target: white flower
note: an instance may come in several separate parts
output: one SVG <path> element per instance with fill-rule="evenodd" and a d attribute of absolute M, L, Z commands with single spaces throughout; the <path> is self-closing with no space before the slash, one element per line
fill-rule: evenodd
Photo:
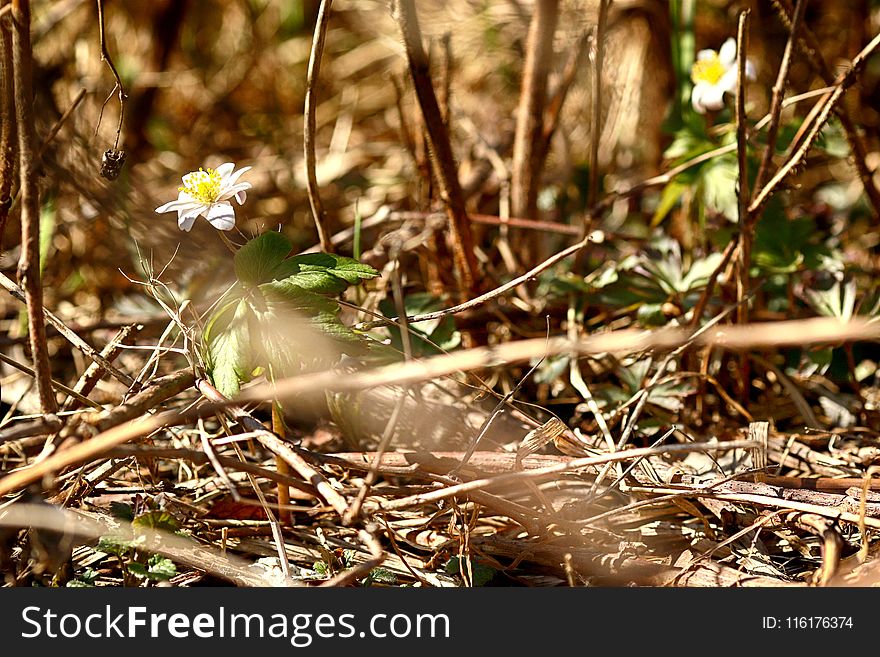
<path fill-rule="evenodd" d="M 736 44 L 734 38 L 729 38 L 722 46 L 718 52 L 709 49 L 699 51 L 697 58 L 691 69 L 691 78 L 694 84 L 691 100 L 694 110 L 701 114 L 709 110 L 719 110 L 724 106 L 723 97 L 724 93 L 734 93 L 737 85 Z M 756 77 L 754 65 L 747 59 L 746 64 L 746 77 L 752 80 Z"/>
<path fill-rule="evenodd" d="M 225 163 L 214 169 L 201 169 L 184 175 L 177 200 L 165 204 L 156 209 L 157 213 L 176 211 L 178 215 L 178 224 L 181 230 L 190 231 L 197 217 L 204 216 L 216 229 L 227 231 L 235 226 L 235 214 L 229 199 L 234 198 L 241 206 L 246 198 L 246 191 L 253 186 L 249 182 L 237 182 L 239 177 L 252 167 L 244 167 L 234 172 L 234 163 Z"/>

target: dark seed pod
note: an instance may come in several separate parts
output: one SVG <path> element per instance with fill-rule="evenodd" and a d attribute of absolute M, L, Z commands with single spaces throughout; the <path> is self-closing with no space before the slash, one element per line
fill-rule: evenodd
<path fill-rule="evenodd" d="M 108 149 L 103 154 L 100 172 L 101 176 L 109 180 L 116 180 L 120 174 L 125 162 L 126 155 L 124 150 Z"/>

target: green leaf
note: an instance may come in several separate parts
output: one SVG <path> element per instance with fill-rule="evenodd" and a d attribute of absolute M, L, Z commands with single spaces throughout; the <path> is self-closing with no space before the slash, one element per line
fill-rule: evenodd
<path fill-rule="evenodd" d="M 393 585 L 397 584 L 398 582 L 397 576 L 392 572 L 384 568 L 378 567 L 371 570 L 367 577 L 363 580 L 362 584 L 365 586 L 369 586 L 374 583 Z"/>
<path fill-rule="evenodd" d="M 110 502 L 110 512 L 113 517 L 119 519 L 130 521 L 134 519 L 134 512 L 131 504 L 120 502 Z"/>
<path fill-rule="evenodd" d="M 241 382 L 247 381 L 256 365 L 252 358 L 250 325 L 251 307 L 245 300 L 240 299 L 222 308 L 209 322 L 203 335 L 207 348 L 207 356 L 208 372 L 216 388 L 226 396 L 233 397 L 238 394 Z"/>
<path fill-rule="evenodd" d="M 66 587 L 73 588 L 88 588 L 95 587 L 95 583 L 99 575 L 98 572 L 90 568 L 85 568 L 76 578 L 66 583 Z"/>
<path fill-rule="evenodd" d="M 152 555 L 146 565 L 138 562 L 133 562 L 128 565 L 128 570 L 136 576 L 154 581 L 162 581 L 170 579 L 177 574 L 176 565 L 170 560 L 159 555 Z"/>
<path fill-rule="evenodd" d="M 781 206 L 771 201 L 757 226 L 753 250 L 753 262 L 761 268 L 770 273 L 788 273 L 796 271 L 808 258 L 815 259 L 826 248 L 821 245 L 810 244 L 818 233 L 813 218 L 805 217 L 789 220 Z"/>
<path fill-rule="evenodd" d="M 651 220 L 650 225 L 654 227 L 658 226 L 665 218 L 689 189 L 690 185 L 675 179 L 665 186 L 661 195 L 659 203 Z"/>
<path fill-rule="evenodd" d="M 330 366 L 338 360 L 340 351 L 354 355 L 361 352 L 364 347 L 363 339 L 340 321 L 338 317 L 339 306 L 335 300 L 300 288 L 285 279 L 264 284 L 253 290 L 247 299 L 248 309 L 249 334 L 251 338 L 251 355 L 254 366 L 260 366 L 276 377 L 292 376 L 306 370 Z"/>
<path fill-rule="evenodd" d="M 370 279 L 380 275 L 375 269 L 368 265 L 359 262 L 351 258 L 334 254 L 320 253 L 299 254 L 285 261 L 283 267 L 279 272 L 279 279 L 282 275 L 289 275 L 301 272 L 324 272 L 344 281 L 349 285 L 355 285 L 366 279 Z"/>
<path fill-rule="evenodd" d="M 851 320 L 855 312 L 857 287 L 855 279 L 851 279 L 843 285 L 840 281 L 835 281 L 834 285 L 828 290 L 815 290 L 811 289 L 805 290 L 805 296 L 812 307 L 821 315 L 829 317 L 834 317 L 843 321 Z"/>
<path fill-rule="evenodd" d="M 143 543 L 143 537 L 138 537 L 134 539 L 126 539 L 110 536 L 104 536 L 99 538 L 97 549 L 102 552 L 115 555 L 119 557 L 123 557 L 127 555 L 134 549 Z"/>
<path fill-rule="evenodd" d="M 732 155 L 725 155 L 715 158 L 701 168 L 700 173 L 700 185 L 703 201 L 707 208 L 711 209 L 723 215 L 730 221 L 735 221 L 737 217 L 737 196 L 736 189 L 738 174 L 738 166 L 736 158 Z"/>
<path fill-rule="evenodd" d="M 709 279 L 720 264 L 723 257 L 723 253 L 713 253 L 706 257 L 696 260 L 683 278 L 682 283 L 682 292 L 687 292 L 705 287 L 708 283 Z"/>
<path fill-rule="evenodd" d="M 646 303 L 639 306 L 637 313 L 637 317 L 641 325 L 648 327 L 657 327 L 665 325 L 668 320 L 662 311 L 662 304 L 656 303 Z"/>
<path fill-rule="evenodd" d="M 274 278 L 278 269 L 292 248 L 291 242 L 282 234 L 270 231 L 248 242 L 235 254 L 234 261 L 236 276 L 244 285 L 258 285 Z"/>
<path fill-rule="evenodd" d="M 323 253 L 303 254 L 287 258 L 293 245 L 280 233 L 270 232 L 251 240 L 240 249 L 235 257 L 235 271 L 241 285 L 233 291 L 233 300 L 220 308 L 209 321 L 203 335 L 209 374 L 218 390 L 230 397 L 237 395 L 241 385 L 261 371 L 272 377 L 293 375 L 315 365 L 326 367 L 338 360 L 340 350 L 346 353 L 358 353 L 363 347 L 363 340 L 338 319 L 339 305 L 334 298 L 350 286 L 379 275 L 376 270 L 349 257 Z M 331 350 L 321 343 L 323 337 L 337 343 Z"/>
<path fill-rule="evenodd" d="M 179 521 L 169 513 L 165 511 L 154 510 L 143 513 L 136 517 L 132 522 L 133 526 L 167 531 L 170 532 L 176 532 L 180 527 Z"/>
<path fill-rule="evenodd" d="M 460 332 L 456 329 L 454 317 L 448 316 L 440 319 L 410 323 L 409 329 L 416 337 L 411 341 L 414 355 L 419 356 L 436 355 L 460 346 L 461 337 Z M 444 305 L 441 299 L 429 293 L 415 293 L 404 297 L 404 308 L 407 316 L 426 314 L 441 309 Z M 390 326 L 391 347 L 399 353 L 403 351 L 400 327 Z M 387 316 L 397 316 L 397 311 L 392 300 L 386 298 L 379 305 L 380 311 Z M 418 336 L 425 338 L 421 340 Z"/>
<path fill-rule="evenodd" d="M 177 574 L 176 565 L 170 560 L 159 555 L 152 555 L 148 561 L 148 567 L 150 578 L 156 580 L 165 580 L 169 579 Z"/>
<path fill-rule="evenodd" d="M 471 566 L 470 571 L 473 577 L 472 586 L 477 587 L 484 586 L 494 578 L 497 571 L 495 569 L 475 561 L 471 561 Z M 455 574 L 462 575 L 462 570 L 468 567 L 462 564 L 462 560 L 458 556 L 450 558 L 445 565 L 445 569 L 446 573 L 454 575 Z"/>
<path fill-rule="evenodd" d="M 312 270 L 310 271 L 300 271 L 282 279 L 273 281 L 265 284 L 270 286 L 279 291 L 283 291 L 290 287 L 290 294 L 295 295 L 302 290 L 318 294 L 335 296 L 345 291 L 348 286 L 347 282 L 329 273 L 325 270 Z"/>

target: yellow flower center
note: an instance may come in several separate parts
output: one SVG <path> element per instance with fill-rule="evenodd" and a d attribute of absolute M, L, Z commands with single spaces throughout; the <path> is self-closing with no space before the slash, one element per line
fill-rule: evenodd
<path fill-rule="evenodd" d="M 185 192 L 196 200 L 206 204 L 214 203 L 220 193 L 221 177 L 214 169 L 209 168 L 205 171 L 201 167 L 198 171 L 189 173 L 182 177 L 183 185 L 179 190 Z"/>
<path fill-rule="evenodd" d="M 713 52 L 711 56 L 705 59 L 697 60 L 693 65 L 691 72 L 691 78 L 694 83 L 707 83 L 711 85 L 717 85 L 726 72 L 725 68 L 721 62 L 718 53 Z"/>

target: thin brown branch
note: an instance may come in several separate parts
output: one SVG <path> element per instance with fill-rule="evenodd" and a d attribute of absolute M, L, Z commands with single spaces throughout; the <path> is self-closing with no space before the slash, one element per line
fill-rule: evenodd
<path fill-rule="evenodd" d="M 121 78 L 110 55 L 106 44 L 104 12 L 104 0 L 96 0 L 99 26 L 99 36 L 102 61 L 106 62 L 112 73 L 115 79 L 115 85 L 113 90 L 109 96 L 118 91 L 118 95 L 120 106 L 120 113 L 116 133 L 114 145 L 114 149 L 118 148 L 124 117 L 125 101 L 127 97 Z M 101 114 L 104 108 L 102 105 Z M 98 123 L 100 126 L 100 117 Z"/>
<path fill-rule="evenodd" d="M 441 40 L 441 44 L 443 53 L 442 66 L 440 76 L 440 95 L 439 102 L 444 123 L 448 128 L 450 121 L 451 89 L 453 66 L 451 43 L 451 33 L 445 32 Z"/>
<path fill-rule="evenodd" d="M 111 428 L 150 412 L 163 402 L 193 385 L 194 381 L 194 376 L 191 371 L 182 370 L 154 379 L 152 383 L 123 403 L 109 410 L 95 414 L 85 420 L 100 432 L 106 431 Z"/>
<path fill-rule="evenodd" d="M 748 127 L 745 105 L 746 68 L 748 44 L 748 29 L 750 10 L 743 10 L 739 16 L 737 34 L 737 81 L 735 103 L 738 173 L 737 181 L 739 240 L 736 295 L 737 306 L 736 319 L 737 323 L 743 325 L 749 322 L 749 304 L 747 300 L 750 293 L 751 282 L 750 277 L 752 243 L 754 226 L 749 220 L 748 203 L 750 198 L 748 175 L 747 131 Z M 746 354 L 740 354 L 740 391 L 742 400 L 749 400 L 749 362 Z"/>
<path fill-rule="evenodd" d="M 121 458 L 130 457 L 180 459 L 202 464 L 209 462 L 209 457 L 204 451 L 181 448 L 167 448 L 145 447 L 139 445 L 115 447 L 105 453 L 106 457 Z M 301 480 L 249 462 L 224 456 L 217 455 L 217 461 L 223 466 L 230 469 L 248 473 L 260 477 L 291 487 L 314 497 L 318 497 L 317 493 L 313 486 Z"/>
<path fill-rule="evenodd" d="M 786 45 L 776 81 L 772 90 L 771 104 L 769 113 L 771 117 L 767 133 L 767 142 L 757 174 L 755 184 L 755 189 L 759 189 L 767 180 L 775 151 L 783 101 L 794 48 L 808 0 L 797 0 Z"/>
<path fill-rule="evenodd" d="M 53 379 L 51 382 L 53 386 L 57 391 L 62 392 L 71 398 L 78 401 L 82 404 L 88 405 L 99 410 L 104 410 L 100 405 L 85 397 L 74 390 L 59 382 Z M 36 377 L 33 369 L 17 362 L 13 359 L 0 352 L 0 361 L 32 377 Z"/>
<path fill-rule="evenodd" d="M 17 144 L 14 115 L 15 117 L 14 91 L 12 57 L 12 40 L 11 21 L 6 19 L 5 14 L 11 11 L 11 4 L 4 4 L 1 10 L 4 15 L 0 20 L 0 250 L 2 250 L 2 241 L 12 204 L 12 191 L 16 174 Z"/>
<path fill-rule="evenodd" d="M 741 350 L 877 339 L 880 335 L 880 322 L 857 320 L 842 322 L 833 318 L 813 318 L 809 319 L 719 326 L 694 331 L 669 327 L 652 331 L 625 329 L 595 334 L 573 342 L 566 337 L 537 338 L 466 350 L 406 363 L 396 363 L 339 377 L 337 370 L 306 374 L 277 381 L 277 394 L 280 399 L 294 399 L 330 389 L 339 391 L 358 390 L 381 386 L 414 383 L 458 372 L 523 361 L 536 357 L 569 353 L 592 354 L 607 353 L 624 355 L 652 350 L 671 350 L 676 348 L 710 346 L 734 350 Z M 273 388 L 261 384 L 243 392 L 238 401 L 260 401 L 271 397 Z"/>
<path fill-rule="evenodd" d="M 30 35 L 30 0 L 14 0 L 12 4 L 13 32 L 13 72 L 22 202 L 21 212 L 22 230 L 22 249 L 18 269 L 18 277 L 24 289 L 27 308 L 30 344 L 41 407 L 45 413 L 55 413 L 58 407 L 51 381 L 51 369 L 49 361 L 43 312 L 43 293 L 41 281 L 40 252 L 40 202 L 35 157 L 36 137 L 33 108 L 32 69 L 32 57 Z"/>
<path fill-rule="evenodd" d="M 380 463 L 389 446 L 395 434 L 400 414 L 404 408 L 407 392 L 403 390 L 396 402 L 379 442 L 363 484 L 352 504 L 348 509 L 343 519 L 345 525 L 351 525 L 360 514 L 364 502 L 372 487 L 378 479 Z"/>
<path fill-rule="evenodd" d="M 112 362 L 121 351 L 123 343 L 129 336 L 143 329 L 143 324 L 132 324 L 122 328 L 102 350 L 100 354 L 107 362 Z M 104 373 L 102 366 L 98 363 L 93 361 L 86 369 L 74 386 L 73 391 L 79 395 L 86 396 L 91 392 Z M 61 410 L 66 411 L 76 410 L 84 402 L 71 395 L 62 405 Z"/>
<path fill-rule="evenodd" d="M 319 74 L 332 0 L 321 0 L 316 22 L 308 68 L 304 113 L 304 135 L 303 140 L 307 181 L 307 189 L 309 200 L 321 247 L 324 252 L 332 253 L 334 249 L 326 223 L 326 217 L 317 180 L 316 167 L 316 147 L 315 143 L 317 100 L 315 90 Z"/>
<path fill-rule="evenodd" d="M 447 309 L 406 318 L 411 323 L 434 320 L 470 309 L 478 306 L 502 295 L 509 290 L 529 281 L 540 273 L 567 257 L 577 252 L 587 244 L 590 240 L 589 236 L 579 242 L 566 248 L 552 256 L 524 274 L 484 294 Z M 399 320 L 401 318 L 394 318 L 390 320 L 378 320 L 374 322 L 370 322 L 357 326 L 362 330 L 367 330 Z"/>
<path fill-rule="evenodd" d="M 741 440 L 708 445 L 704 444 L 685 444 L 633 449 L 615 453 L 571 459 L 560 463 L 536 469 L 506 473 L 474 480 L 464 483 L 383 503 L 380 507 L 384 510 L 396 510 L 439 501 L 460 495 L 465 495 L 472 491 L 481 491 L 487 488 L 521 483 L 528 481 L 536 482 L 561 473 L 583 468 L 659 454 L 700 452 L 751 448 L 757 446 L 753 441 Z"/>
<path fill-rule="evenodd" d="M 131 376 L 120 370 L 107 360 L 95 349 L 81 338 L 60 319 L 47 309 L 42 307 L 42 315 L 64 337 L 76 348 L 99 365 L 108 373 L 121 382 L 130 387 L 137 383 Z M 20 287 L 0 272 L 0 285 L 9 292 L 11 296 L 26 304 L 26 294 Z"/>
<path fill-rule="evenodd" d="M 544 114 L 547 95 L 547 81 L 552 64 L 553 52 L 553 41 L 559 14 L 558 0 L 537 0 L 527 36 L 524 69 L 517 115 L 511 175 L 511 210 L 514 215 L 535 219 L 537 212 L 537 199 L 543 162 L 541 158 Z"/>
<path fill-rule="evenodd" d="M 474 249 L 473 239 L 447 128 L 444 122 L 433 86 L 416 10 L 414 0 L 397 0 L 394 4 L 393 14 L 400 28 L 411 74 L 424 121 L 439 191 L 447 211 L 455 267 L 457 272 L 460 296 L 465 299 L 478 293 L 480 285 L 479 270 Z"/>
<path fill-rule="evenodd" d="M 691 488 L 687 491 L 690 496 L 697 498 L 707 498 L 742 503 L 747 503 L 774 508 L 812 513 L 824 517 L 856 524 L 860 521 L 859 514 L 830 507 L 767 495 L 745 492 L 731 492 L 715 490 L 711 485 L 706 488 Z M 638 485 L 625 487 L 628 492 L 663 494 L 682 492 L 683 489 L 663 486 L 644 486 Z M 876 529 L 880 528 L 880 519 L 866 518 L 866 526 Z M 757 445 L 751 441 L 752 446 Z"/>
<path fill-rule="evenodd" d="M 79 89 L 79 91 L 70 105 L 52 127 L 46 136 L 43 140 L 38 152 L 37 157 L 38 161 L 42 159 L 46 149 L 69 119 L 85 97 L 86 93 L 86 89 Z"/>
<path fill-rule="evenodd" d="M 749 10 L 744 10 L 739 15 L 737 35 L 737 63 L 738 73 L 735 103 L 738 171 L 737 187 L 738 201 L 738 223 L 740 231 L 739 272 L 737 291 L 737 323 L 744 324 L 748 322 L 748 305 L 742 302 L 749 293 L 750 283 L 749 270 L 751 263 L 751 250 L 752 234 L 748 210 L 749 192 L 747 146 L 747 119 L 745 107 L 746 57 L 748 42 L 748 34 Z"/>
<path fill-rule="evenodd" d="M 786 162 L 757 194 L 748 209 L 750 214 L 757 214 L 779 185 L 804 159 L 830 117 L 832 112 L 845 93 L 854 82 L 870 57 L 880 46 L 880 33 L 871 40 L 853 60 L 847 70 L 838 77 L 834 84 L 834 91 L 824 97 L 818 101 L 822 109 L 817 114 L 813 124 L 802 143 Z"/>
<path fill-rule="evenodd" d="M 858 121 L 854 119 L 846 105 L 842 104 L 833 108 L 843 127 L 852 151 L 855 165 L 875 218 L 880 220 L 880 191 L 873 181 L 873 173 L 867 163 L 868 149 L 864 138 L 859 132 Z M 834 73 L 822 55 L 817 38 L 805 24 L 801 31 L 802 37 L 798 43 L 807 55 L 810 63 L 828 86 L 836 84 Z M 793 11 L 789 0 L 772 0 L 784 24 L 791 30 Z"/>
<path fill-rule="evenodd" d="M 216 403 L 215 408 L 228 407 L 233 416 L 244 428 L 257 433 L 257 439 L 262 445 L 287 462 L 300 477 L 305 481 L 312 485 L 321 497 L 342 517 L 348 507 L 346 500 L 330 485 L 326 478 L 303 459 L 303 457 L 276 435 L 267 429 L 257 420 L 233 403 L 209 383 L 205 380 L 199 380 L 195 385 L 206 398 Z"/>
<path fill-rule="evenodd" d="M 699 326 L 701 319 L 709 300 L 713 296 L 715 286 L 718 278 L 728 265 L 737 247 L 737 240 L 731 240 L 725 248 L 720 262 L 710 276 L 705 288 L 694 307 L 692 313 L 692 317 L 689 325 L 693 328 Z"/>
<path fill-rule="evenodd" d="M 0 479 L 0 497 L 21 490 L 31 484 L 39 481 L 44 477 L 70 466 L 88 462 L 100 457 L 109 450 L 130 440 L 147 434 L 163 426 L 184 422 L 184 416 L 176 411 L 167 411 L 156 415 L 140 418 L 133 422 L 114 427 L 91 439 L 57 452 L 44 460 L 29 467 L 15 471 Z"/>

